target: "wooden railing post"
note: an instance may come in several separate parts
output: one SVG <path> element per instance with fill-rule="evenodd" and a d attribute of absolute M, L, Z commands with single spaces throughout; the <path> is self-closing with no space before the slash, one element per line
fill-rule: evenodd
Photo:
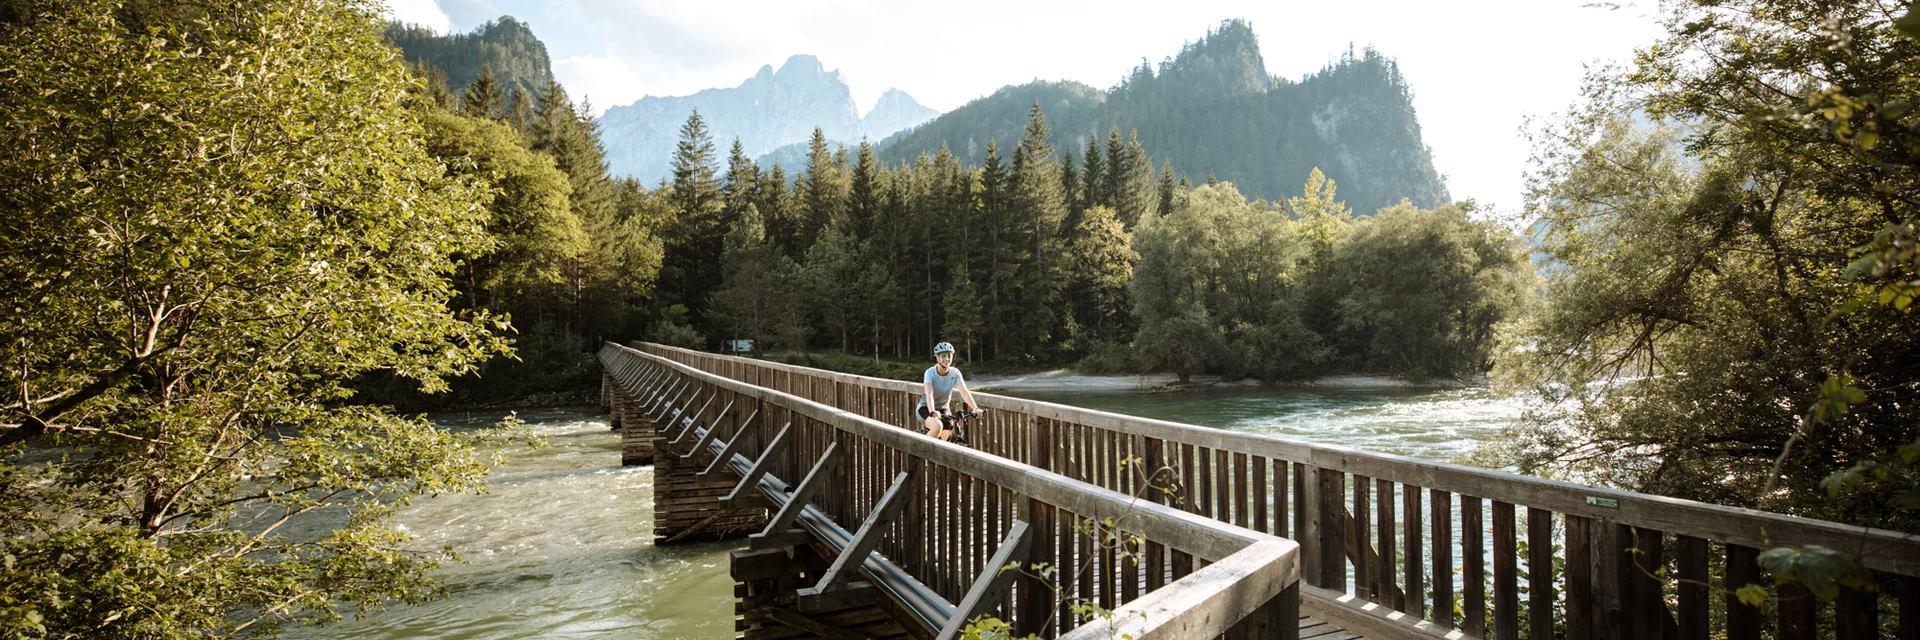
<path fill-rule="evenodd" d="M 1311 511 L 1307 524 L 1307 532 L 1301 540 L 1311 540 L 1314 548 L 1307 551 L 1305 566 L 1313 572 L 1315 586 L 1340 592 L 1347 591 L 1347 566 L 1345 550 L 1347 535 L 1344 524 L 1344 504 L 1345 474 L 1339 470 L 1324 469 L 1308 466 L 1315 479 L 1309 484 Z"/>
<path fill-rule="evenodd" d="M 1630 527 L 1609 521 L 1595 521 L 1592 528 L 1592 613 L 1593 638 L 1600 640 L 1629 640 L 1633 638 L 1627 603 L 1632 602 L 1633 535 Z"/>

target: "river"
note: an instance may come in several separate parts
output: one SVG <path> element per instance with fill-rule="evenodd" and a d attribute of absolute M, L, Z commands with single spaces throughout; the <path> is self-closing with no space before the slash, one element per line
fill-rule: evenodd
<path fill-rule="evenodd" d="M 737 542 L 658 548 L 652 545 L 651 467 L 619 468 L 619 439 L 596 410 L 579 408 L 525 411 L 519 415 L 549 442 L 543 449 L 510 448 L 504 466 L 493 470 L 486 495 L 450 495 L 419 499 L 399 513 L 397 522 L 432 547 L 451 545 L 468 561 L 438 569 L 449 597 L 416 607 L 399 606 L 322 627 L 290 630 L 288 638 L 441 638 L 450 640 L 528 638 L 731 639 L 732 583 L 727 572 L 727 553 Z M 1119 390 L 1009 390 L 1010 395 L 1216 427 L 1444 460 L 1466 453 L 1478 441 L 1490 438 L 1521 410 L 1520 401 L 1484 390 L 1326 389 L 1230 389 L 1150 394 Z M 442 414 L 433 418 L 449 428 L 486 428 L 500 413 Z"/>

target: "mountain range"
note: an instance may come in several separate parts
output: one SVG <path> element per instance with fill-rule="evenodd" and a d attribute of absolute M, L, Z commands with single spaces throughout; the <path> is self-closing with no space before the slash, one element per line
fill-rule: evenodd
<path fill-rule="evenodd" d="M 1136 134 L 1157 166 L 1165 162 L 1199 182 L 1210 177 L 1234 182 L 1246 195 L 1276 200 L 1296 194 L 1316 166 L 1339 185 L 1339 195 L 1362 216 L 1405 199 L 1427 208 L 1450 200 L 1443 178 L 1433 167 L 1407 85 L 1396 62 L 1372 50 L 1349 51 L 1322 70 L 1296 81 L 1268 74 L 1251 25 L 1230 19 L 1158 66 L 1142 63 L 1106 90 L 1073 81 L 1039 81 L 1005 87 L 942 115 L 897 89 L 890 90 L 862 117 L 841 72 L 828 70 L 814 55 L 792 55 L 777 70 L 768 64 L 736 87 L 708 89 L 688 96 L 646 97 L 630 105 L 610 107 L 598 121 L 611 173 L 653 183 L 666 177 L 681 127 L 696 108 L 704 118 L 721 163 L 735 137 L 764 166 L 778 161 L 798 177 L 811 131 L 818 126 L 828 140 L 850 146 L 863 138 L 875 142 L 883 162 L 900 162 L 936 152 L 943 144 L 967 162 L 980 162 L 991 139 L 1007 150 L 1018 140 L 1033 105 L 1043 106 L 1056 149 L 1078 156 L 1090 140 L 1102 144 L 1116 128 L 1127 139 Z M 468 34 L 436 36 L 424 30 L 395 26 L 388 34 L 410 59 L 427 59 L 448 72 L 449 86 L 458 92 L 487 64 L 512 87 L 542 87 L 550 73 L 546 49 L 523 23 L 507 15 Z"/>
<path fill-rule="evenodd" d="M 689 96 L 667 97 L 647 96 L 631 105 L 609 108 L 599 121 L 610 170 L 650 183 L 670 175 L 670 158 L 678 142 L 681 127 L 696 109 L 701 115 L 720 153 L 724 154 L 737 136 L 749 157 L 758 157 L 783 146 L 806 141 L 817 126 L 829 140 L 845 143 L 866 137 L 875 141 L 938 116 L 938 112 L 917 103 L 911 96 L 895 88 L 885 92 L 864 118 L 859 113 L 842 73 L 827 70 L 814 55 L 793 55 L 776 70 L 769 64 L 735 88 L 707 89 Z"/>

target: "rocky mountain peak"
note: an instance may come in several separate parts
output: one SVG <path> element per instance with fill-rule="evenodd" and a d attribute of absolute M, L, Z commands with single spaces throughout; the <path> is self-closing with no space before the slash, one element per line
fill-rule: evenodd
<path fill-rule="evenodd" d="M 824 66 L 815 55 L 804 54 L 798 54 L 789 57 L 774 75 L 779 79 L 786 81 L 796 81 L 816 78 L 827 75 Z"/>
<path fill-rule="evenodd" d="M 1236 19 L 1226 21 L 1197 42 L 1186 45 L 1171 62 L 1162 66 L 1161 71 L 1164 80 L 1217 95 L 1237 95 L 1263 92 L 1271 87 L 1271 78 L 1265 69 L 1257 37 L 1247 21 Z"/>
<path fill-rule="evenodd" d="M 876 140 L 939 115 L 897 89 L 882 97 L 868 117 L 862 118 L 841 71 L 827 69 L 815 55 L 801 54 L 790 56 L 777 68 L 766 64 L 736 87 L 707 89 L 690 96 L 646 97 L 633 104 L 609 109 L 600 120 L 610 168 L 618 175 L 630 175 L 648 183 L 665 175 L 680 127 L 697 107 L 717 147 L 726 149 L 737 136 L 749 156 L 761 156 L 781 147 L 806 141 L 816 126 L 831 140 L 848 143 L 864 135 Z"/>

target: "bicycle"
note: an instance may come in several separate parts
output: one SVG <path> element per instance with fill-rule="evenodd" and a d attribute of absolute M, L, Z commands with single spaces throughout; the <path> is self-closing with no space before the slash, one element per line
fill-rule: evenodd
<path fill-rule="evenodd" d="M 953 432 L 947 441 L 957 445 L 971 447 L 966 437 L 965 425 L 981 417 L 981 413 L 969 411 L 964 411 L 957 414 L 941 409 L 938 413 L 942 422 L 942 428 Z M 926 429 L 922 429 L 918 432 L 924 435 L 929 433 Z"/>

